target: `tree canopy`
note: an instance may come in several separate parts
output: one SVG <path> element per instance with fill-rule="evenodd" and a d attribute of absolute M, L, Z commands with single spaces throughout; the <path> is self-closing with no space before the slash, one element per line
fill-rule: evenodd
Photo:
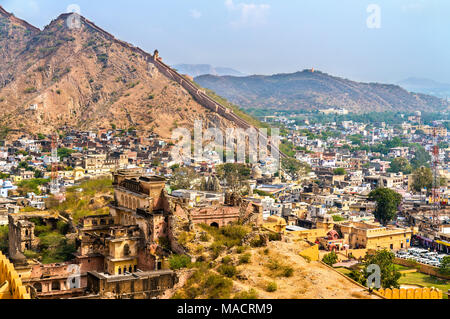
<path fill-rule="evenodd" d="M 429 191 L 432 188 L 433 176 L 431 169 L 427 167 L 421 167 L 417 169 L 416 169 L 413 174 L 413 182 L 412 186 L 415 191 L 419 192 L 426 187 Z"/>
<path fill-rule="evenodd" d="M 283 158 L 282 161 L 282 167 L 286 172 L 292 176 L 292 177 L 297 178 L 306 174 L 310 171 L 310 166 L 305 163 L 303 163 L 293 158 Z"/>
<path fill-rule="evenodd" d="M 220 180 L 225 180 L 228 186 L 235 192 L 239 192 L 240 188 L 243 186 L 244 182 L 250 178 L 251 171 L 249 167 L 245 164 L 239 163 L 226 163 L 216 167 L 216 171 Z"/>
<path fill-rule="evenodd" d="M 401 277 L 401 273 L 397 269 L 394 264 L 395 254 L 385 249 L 383 250 L 379 250 L 375 252 L 366 253 L 364 260 L 362 269 L 357 269 L 352 271 L 348 276 L 363 285 L 367 285 L 367 279 L 373 274 L 373 270 L 369 269 L 369 266 L 373 265 L 377 265 L 380 269 L 380 284 L 382 288 L 399 288 L 399 284 L 398 281 Z"/>
<path fill-rule="evenodd" d="M 376 208 L 374 214 L 376 218 L 381 224 L 386 225 L 390 221 L 394 219 L 397 213 L 398 207 L 402 200 L 402 196 L 396 192 L 388 188 L 378 188 L 369 194 L 369 200 L 376 201 Z"/>
<path fill-rule="evenodd" d="M 394 173 L 398 173 L 401 172 L 404 174 L 410 174 L 412 170 L 412 167 L 409 161 L 405 158 L 401 157 L 396 157 L 398 158 L 394 158 L 391 162 L 389 171 Z"/>
<path fill-rule="evenodd" d="M 340 176 L 345 175 L 347 174 L 346 170 L 343 168 L 336 168 L 335 170 L 334 168 L 333 174 L 336 175 Z"/>
<path fill-rule="evenodd" d="M 170 179 L 170 186 L 172 190 L 183 189 L 191 189 L 192 183 L 192 182 L 196 177 L 195 171 L 191 168 L 187 167 L 179 167 L 174 169 L 174 173 Z"/>

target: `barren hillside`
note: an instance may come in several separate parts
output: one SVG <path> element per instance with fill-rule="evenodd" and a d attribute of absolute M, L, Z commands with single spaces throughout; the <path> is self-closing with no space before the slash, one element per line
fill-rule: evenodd
<path fill-rule="evenodd" d="M 359 113 L 374 111 L 414 111 L 418 110 L 431 111 L 447 110 L 449 106 L 448 102 L 433 96 L 417 93 L 411 93 L 399 86 L 395 85 L 376 83 L 367 83 L 357 82 L 334 76 L 319 71 L 306 70 L 290 74 L 279 74 L 268 76 L 262 76 L 258 75 L 243 77 L 203 75 L 195 78 L 196 82 L 246 109 L 254 108 L 259 109 L 290 110 L 314 110 L 335 107 L 341 107 Z"/>
<path fill-rule="evenodd" d="M 41 31 L 7 13 L 0 6 L 0 32 L 9 36 L 8 40 L 0 40 L 0 65 L 2 77 L 0 84 L 0 126 L 4 129 L 23 131 L 34 133 L 46 133 L 64 126 L 75 127 L 79 129 L 94 129 L 100 127 L 110 128 L 113 124 L 122 129 L 138 128 L 142 131 L 153 131 L 165 138 L 169 138 L 173 129 L 180 126 L 192 127 L 194 119 L 201 119 L 209 126 L 219 127 L 232 126 L 227 120 L 203 107 L 194 100 L 191 95 L 178 84 L 160 73 L 150 60 L 148 54 L 129 44 L 118 40 L 86 19 L 81 16 L 81 28 L 69 29 L 66 22 L 68 15 L 64 14 L 53 21 Z"/>

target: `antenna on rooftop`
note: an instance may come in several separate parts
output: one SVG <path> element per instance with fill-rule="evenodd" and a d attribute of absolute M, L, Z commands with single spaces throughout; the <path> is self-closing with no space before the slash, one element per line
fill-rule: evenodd
<path fill-rule="evenodd" d="M 433 221 L 433 225 L 439 225 L 440 196 L 440 181 L 438 169 L 439 165 L 439 149 L 437 135 L 437 130 L 435 125 L 433 128 L 433 138 L 432 161 L 432 171 L 433 175 L 432 188 L 432 195 Z"/>
<path fill-rule="evenodd" d="M 51 151 L 51 179 L 50 192 L 51 194 L 55 194 L 59 193 L 60 189 L 59 190 L 58 175 L 58 163 L 59 161 L 57 152 L 58 138 L 56 134 L 56 133 L 52 136 Z"/>

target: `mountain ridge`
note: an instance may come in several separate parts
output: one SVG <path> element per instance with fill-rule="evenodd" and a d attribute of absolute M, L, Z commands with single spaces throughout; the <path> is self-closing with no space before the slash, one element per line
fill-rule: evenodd
<path fill-rule="evenodd" d="M 411 77 L 398 82 L 397 84 L 412 92 L 419 92 L 425 94 L 432 95 L 441 98 L 450 98 L 450 83 L 445 83 L 436 81 L 431 79 L 415 77 Z"/>
<path fill-rule="evenodd" d="M 214 75 L 224 76 L 228 75 L 235 76 L 245 76 L 245 74 L 241 72 L 231 68 L 225 67 L 216 67 L 209 64 L 178 64 L 173 66 L 176 69 L 181 73 L 186 74 L 192 77 L 197 77 L 197 76 L 209 74 Z"/>
<path fill-rule="evenodd" d="M 68 29 L 66 22 L 71 13 L 60 14 L 41 30 L 31 32 L 28 37 L 24 37 L 25 31 L 15 34 L 17 46 L 3 48 L 4 55 L 0 57 L 0 72 L 6 75 L 0 85 L 0 107 L 2 111 L 0 125 L 11 130 L 35 133 L 48 133 L 58 127 L 72 127 L 87 129 L 115 125 L 120 128 L 127 129 L 132 127 L 141 129 L 145 132 L 155 132 L 164 138 L 170 138 L 172 130 L 180 125 L 191 129 L 196 119 L 203 120 L 207 127 L 235 127 L 233 123 L 201 105 L 180 85 L 160 72 L 153 61 L 153 56 L 143 50 L 117 38 L 83 16 L 79 16 L 81 23 L 80 29 Z M 3 14 L 0 17 L 0 31 L 10 32 L 10 16 Z"/>
<path fill-rule="evenodd" d="M 245 109 L 254 108 L 265 109 L 304 110 L 331 108 L 335 107 L 347 109 L 354 112 L 358 112 L 398 110 L 406 111 L 419 110 L 447 110 L 449 105 L 446 101 L 435 97 L 419 93 L 410 93 L 398 85 L 379 83 L 371 83 L 357 82 L 311 69 L 290 73 L 283 73 L 271 75 L 255 75 L 243 77 L 202 75 L 194 80 L 204 87 L 210 89 Z"/>

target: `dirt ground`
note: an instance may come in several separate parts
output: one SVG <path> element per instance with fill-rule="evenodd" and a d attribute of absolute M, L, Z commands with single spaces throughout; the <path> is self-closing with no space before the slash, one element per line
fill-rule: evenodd
<path fill-rule="evenodd" d="M 239 279 L 234 281 L 234 289 L 239 291 L 252 289 L 256 290 L 260 299 L 376 299 L 380 298 L 375 295 L 371 295 L 359 286 L 344 278 L 319 262 L 309 261 L 298 254 L 304 248 L 301 243 L 270 242 L 268 247 L 251 249 L 246 252 L 253 254 L 250 263 L 238 266 L 239 274 Z M 280 274 L 280 269 L 284 269 L 289 266 L 294 270 L 291 277 L 286 277 Z M 274 292 L 267 292 L 266 289 L 270 282 L 275 282 L 278 289 Z M 279 265 L 274 267 L 274 263 Z"/>

